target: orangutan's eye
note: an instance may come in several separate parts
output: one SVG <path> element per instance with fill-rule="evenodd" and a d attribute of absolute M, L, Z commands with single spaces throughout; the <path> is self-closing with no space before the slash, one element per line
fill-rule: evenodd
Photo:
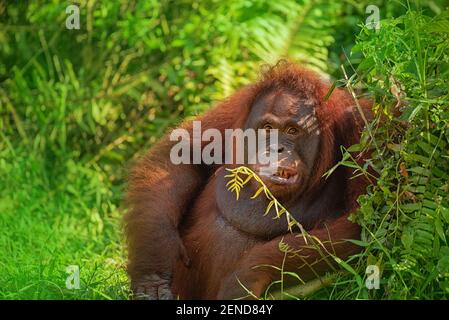
<path fill-rule="evenodd" d="M 290 127 L 287 131 L 288 134 L 294 135 L 298 133 L 298 129 L 294 128 L 295 127 Z"/>

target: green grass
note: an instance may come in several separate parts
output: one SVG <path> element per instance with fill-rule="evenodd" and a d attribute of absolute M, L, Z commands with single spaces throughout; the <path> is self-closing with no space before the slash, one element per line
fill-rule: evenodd
<path fill-rule="evenodd" d="M 125 268 L 125 253 L 121 233 L 120 222 L 122 213 L 114 204 L 123 192 L 111 188 L 100 173 L 71 159 L 57 165 L 64 172 L 50 177 L 48 167 L 55 165 L 52 160 L 39 157 L 20 148 L 1 150 L 0 155 L 0 229 L 0 299 L 126 299 L 128 295 L 128 284 Z M 68 275 L 65 270 L 68 265 L 78 265 L 80 269 L 80 289 L 66 289 L 66 281 Z"/>

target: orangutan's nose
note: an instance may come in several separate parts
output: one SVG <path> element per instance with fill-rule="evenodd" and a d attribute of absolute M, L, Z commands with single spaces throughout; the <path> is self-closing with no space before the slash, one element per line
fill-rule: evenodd
<path fill-rule="evenodd" d="M 279 145 L 275 144 L 276 145 L 270 145 L 270 152 L 274 152 L 281 153 L 285 150 L 285 147 L 283 145 Z"/>

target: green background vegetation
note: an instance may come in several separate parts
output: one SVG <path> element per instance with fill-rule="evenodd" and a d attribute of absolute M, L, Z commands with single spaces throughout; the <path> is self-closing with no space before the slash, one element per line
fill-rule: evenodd
<path fill-rule="evenodd" d="M 397 1 L 246 0 L 236 1 L 74 1 L 80 8 L 80 30 L 65 29 L 66 8 L 70 1 L 0 1 L 0 299 L 127 299 L 129 295 L 125 266 L 126 255 L 120 222 L 124 212 L 121 208 L 127 165 L 134 157 L 148 149 L 168 128 L 207 109 L 242 85 L 256 79 L 260 69 L 285 57 L 331 75 L 338 86 L 348 86 L 375 98 L 378 113 L 388 120 L 381 126 L 376 122 L 369 127 L 362 143 L 351 150 L 372 149 L 372 159 L 358 172 L 365 173 L 369 166 L 380 174 L 379 183 L 360 199 L 361 210 L 352 217 L 362 225 L 364 252 L 352 258 L 352 267 L 344 264 L 348 274 L 338 277 L 335 283 L 315 293 L 311 298 L 336 299 L 362 299 L 445 298 L 449 296 L 449 141 L 449 18 L 446 1 L 401 2 Z M 376 263 L 382 271 L 380 290 L 368 291 L 365 287 L 365 267 Z M 363 26 L 368 15 L 364 9 L 371 4 L 379 5 L 382 22 L 378 32 Z M 68 290 L 65 286 L 68 265 L 80 265 L 81 290 Z M 395 117 L 393 110 L 400 99 L 402 115 Z M 343 165 L 355 166 L 346 154 Z M 349 76 L 345 80 L 341 65 Z"/>

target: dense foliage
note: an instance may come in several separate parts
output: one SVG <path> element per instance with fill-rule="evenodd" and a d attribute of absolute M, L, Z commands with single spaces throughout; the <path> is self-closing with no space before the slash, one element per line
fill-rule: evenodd
<path fill-rule="evenodd" d="M 129 293 L 125 268 L 125 250 L 119 224 L 124 211 L 120 208 L 127 164 L 137 154 L 144 151 L 166 130 L 183 119 L 202 112 L 243 84 L 253 81 L 265 64 L 287 57 L 338 79 L 337 83 L 374 97 L 383 120 L 370 126 L 364 142 L 352 149 L 373 148 L 372 161 L 359 171 L 363 174 L 370 167 L 380 174 L 379 183 L 360 199 L 361 209 L 353 218 L 363 225 L 364 253 L 353 258 L 352 274 L 339 277 L 336 283 L 317 292 L 313 298 L 441 298 L 449 295 L 449 252 L 448 145 L 449 133 L 448 40 L 449 20 L 444 1 L 419 2 L 302 0 L 180 1 L 111 1 L 79 1 L 81 29 L 68 30 L 65 26 L 67 1 L 0 1 L 0 299 L 38 298 L 127 298 Z M 377 263 L 382 269 L 381 289 L 368 291 L 363 281 L 367 264 Z M 380 30 L 370 30 L 363 26 L 367 17 L 365 7 L 378 4 L 382 20 Z M 68 265 L 80 265 L 81 285 L 80 290 L 68 290 L 65 285 Z M 348 157 L 343 164 L 353 165 Z M 395 109 L 403 111 L 398 117 Z"/>
<path fill-rule="evenodd" d="M 449 83 L 449 12 L 433 17 L 429 17 L 410 10 L 406 15 L 383 22 L 383 26 L 373 38 L 369 32 L 362 32 L 357 39 L 358 43 L 352 50 L 363 52 L 364 59 L 357 69 L 357 76 L 352 81 L 364 81 L 368 92 L 373 93 L 376 98 L 378 110 L 386 119 L 372 125 L 367 133 L 368 145 L 374 150 L 370 164 L 379 175 L 377 186 L 371 188 L 370 192 L 359 200 L 362 210 L 354 217 L 363 227 L 364 243 L 367 247 L 367 254 L 362 255 L 364 259 L 378 265 L 383 272 L 381 276 L 381 290 L 375 291 L 374 298 L 443 298 L 449 296 Z M 368 139 L 369 134 L 375 139 Z"/>

